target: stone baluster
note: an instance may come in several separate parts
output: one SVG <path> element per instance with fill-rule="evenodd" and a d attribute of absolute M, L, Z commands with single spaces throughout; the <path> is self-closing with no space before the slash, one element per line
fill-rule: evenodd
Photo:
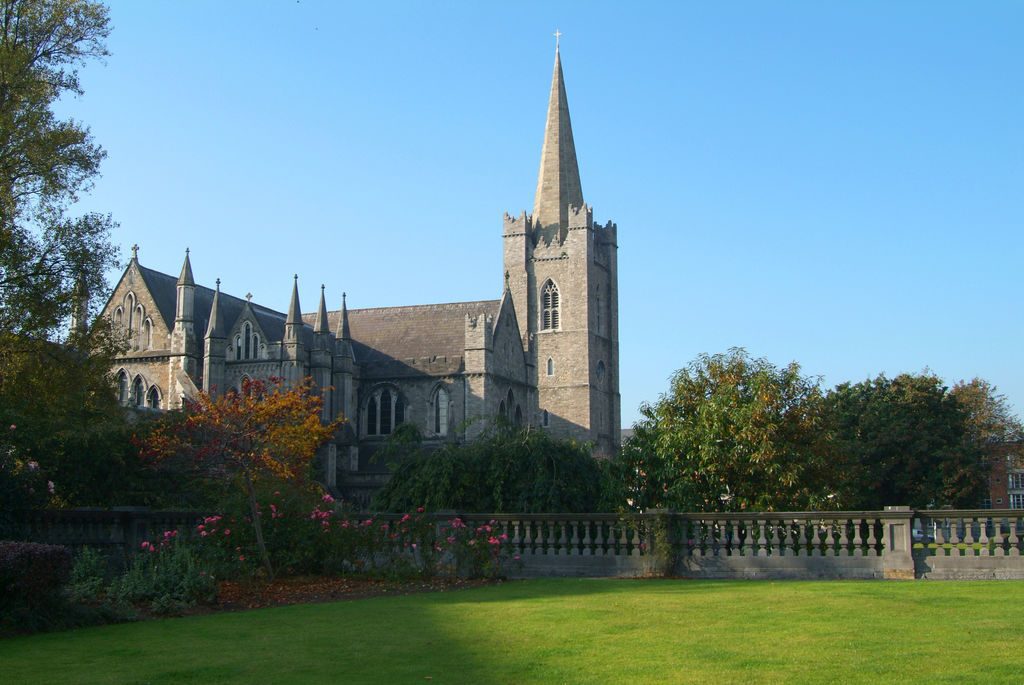
<path fill-rule="evenodd" d="M 627 535 L 627 526 L 623 524 L 619 528 L 619 533 L 620 531 L 618 550 L 619 548 L 619 555 L 628 556 L 629 552 L 629 541 Z"/>
<path fill-rule="evenodd" d="M 964 527 L 963 545 L 964 547 L 961 554 L 963 556 L 974 556 L 974 546 L 975 540 L 973 528 L 974 528 L 974 517 L 965 517 L 962 519 Z"/>
<path fill-rule="evenodd" d="M 839 523 L 840 536 L 839 545 L 839 556 L 853 556 L 853 552 L 851 548 L 850 533 L 852 525 L 850 520 L 842 519 Z"/>
<path fill-rule="evenodd" d="M 737 520 L 728 521 L 728 536 L 727 540 L 728 544 L 728 554 L 731 556 L 738 556 L 742 553 L 740 547 L 741 539 L 739 533 L 739 523 Z"/>
<path fill-rule="evenodd" d="M 585 556 L 594 556 L 593 542 L 591 536 L 591 530 L 594 524 L 590 520 L 582 521 L 583 530 L 582 543 L 582 548 L 581 553 Z"/>
<path fill-rule="evenodd" d="M 1020 537 L 1018 533 L 1020 522 L 1020 518 L 1016 516 L 1008 518 L 1009 532 L 1009 538 L 1008 555 L 1012 557 L 1020 557 Z"/>
<path fill-rule="evenodd" d="M 954 520 L 946 519 L 945 522 L 948 526 L 949 530 L 949 548 L 948 555 L 953 556 L 960 556 L 961 551 L 959 546 L 962 541 L 959 528 L 959 520 Z"/>
<path fill-rule="evenodd" d="M 768 548 L 767 529 L 769 524 L 766 519 L 755 519 L 754 524 L 757 528 L 757 532 L 758 536 L 757 541 L 757 551 L 760 556 L 768 556 L 769 553 Z"/>
<path fill-rule="evenodd" d="M 884 526 L 880 526 L 877 521 L 870 518 L 867 522 L 867 556 L 876 557 L 881 556 L 882 552 L 885 533 Z"/>
<path fill-rule="evenodd" d="M 577 520 L 573 520 L 569 524 L 572 532 L 569 543 L 568 554 L 577 556 L 581 555 L 580 543 L 581 539 L 579 532 L 581 522 Z"/>
<path fill-rule="evenodd" d="M 862 531 L 863 518 L 857 518 L 853 520 L 853 531 L 854 535 L 853 540 L 853 556 L 860 557 L 864 556 L 864 541 Z"/>
<path fill-rule="evenodd" d="M 510 522 L 512 534 L 510 536 L 510 543 L 513 554 L 520 553 L 522 552 L 521 539 L 520 535 L 521 527 L 520 521 L 514 520 Z"/>
<path fill-rule="evenodd" d="M 557 542 L 556 554 L 564 555 L 568 555 L 568 539 L 567 530 L 568 522 L 564 520 L 555 521 L 555 524 L 559 532 L 559 536 Z"/>
<path fill-rule="evenodd" d="M 1004 534 L 1004 524 L 1005 518 L 1000 518 L 998 519 L 993 519 L 994 533 L 993 541 L 994 545 L 993 554 L 1000 557 L 1005 556 L 1006 552 L 1005 545 L 1006 541 L 1006 537 Z"/>
<path fill-rule="evenodd" d="M 980 556 L 991 556 L 990 541 L 988 531 L 989 519 L 982 517 L 979 520 L 980 529 L 978 542 L 980 546 L 979 552 Z"/>

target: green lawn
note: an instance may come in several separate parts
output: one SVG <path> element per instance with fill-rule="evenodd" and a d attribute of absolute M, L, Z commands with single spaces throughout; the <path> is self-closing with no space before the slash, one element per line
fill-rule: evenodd
<path fill-rule="evenodd" d="M 912 683 L 1019 683 L 1024 681 L 1023 622 L 1024 582 L 838 582 L 645 581 L 569 579 L 517 582 L 465 591 L 299 606 L 84 629 L 70 632 L 0 640 L 0 681 L 7 683 L 534 683 Z"/>

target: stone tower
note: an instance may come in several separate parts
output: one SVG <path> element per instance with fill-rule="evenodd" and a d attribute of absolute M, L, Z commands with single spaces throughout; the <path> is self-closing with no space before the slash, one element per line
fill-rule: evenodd
<path fill-rule="evenodd" d="M 617 236 L 616 224 L 594 225 L 592 208 L 584 203 L 559 52 L 557 47 L 533 215 L 505 216 L 503 237 L 506 278 L 524 337 L 523 342 L 537 385 L 537 403 L 534 423 L 548 428 L 554 435 L 593 442 L 596 456 L 610 456 L 620 443 L 620 405 L 618 375 Z"/>

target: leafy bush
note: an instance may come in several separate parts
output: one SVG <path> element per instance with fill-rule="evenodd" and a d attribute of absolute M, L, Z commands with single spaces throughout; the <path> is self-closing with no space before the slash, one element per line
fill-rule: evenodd
<path fill-rule="evenodd" d="M 134 603 L 148 603 L 152 612 L 160 614 L 178 613 L 198 603 L 209 603 L 215 601 L 217 590 L 216 582 L 212 574 L 202 568 L 199 557 L 192 544 L 179 538 L 176 531 L 167 531 L 158 545 L 144 540 L 139 552 L 134 555 L 124 575 L 113 582 L 110 594 L 118 601 Z"/>
<path fill-rule="evenodd" d="M 103 596 L 107 587 L 109 565 L 107 557 L 101 552 L 93 548 L 86 547 L 80 550 L 74 559 L 70 574 L 70 581 L 67 588 L 70 599 L 77 602 L 96 600 Z"/>
<path fill-rule="evenodd" d="M 26 542 L 0 541 L 0 610 L 23 604 L 30 608 L 54 603 L 59 600 L 61 590 L 69 579 L 71 568 L 71 552 L 66 547 Z"/>
<path fill-rule="evenodd" d="M 406 456 L 400 462 L 388 483 L 375 497 L 373 505 L 376 509 L 395 512 L 408 511 L 419 505 L 435 510 L 455 510 L 479 512 L 589 512 L 598 510 L 602 502 L 603 476 L 600 463 L 592 457 L 588 446 L 569 440 L 556 440 L 541 430 L 514 430 L 508 426 L 496 425 L 480 438 L 468 444 L 446 446 L 432 453 L 406 444 Z"/>

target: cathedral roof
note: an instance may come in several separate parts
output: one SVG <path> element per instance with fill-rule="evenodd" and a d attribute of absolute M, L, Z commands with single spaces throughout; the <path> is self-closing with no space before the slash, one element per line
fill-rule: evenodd
<path fill-rule="evenodd" d="M 349 309 L 348 313 L 355 358 L 371 375 L 393 373 L 400 376 L 410 360 L 433 360 L 437 364 L 437 358 L 446 358 L 451 371 L 459 370 L 465 350 L 465 319 L 467 315 L 475 317 L 481 314 L 497 316 L 500 300 L 481 301 L 360 309 Z M 328 312 L 329 325 L 332 330 L 337 330 L 342 311 Z M 307 323 L 315 322 L 316 313 L 303 315 Z"/>
<path fill-rule="evenodd" d="M 566 231 L 568 224 L 568 206 L 582 207 L 584 203 L 559 52 L 556 47 L 555 61 L 535 200 L 533 218 L 535 225 L 548 229 L 556 227 Z"/>
<path fill-rule="evenodd" d="M 175 318 L 177 278 L 138 264 L 138 269 L 146 283 L 147 287 L 165 322 L 173 325 Z M 283 339 L 286 314 L 250 302 L 255 319 L 269 340 L 279 340 Z M 194 328 L 197 332 L 206 331 L 208 327 L 215 291 L 204 286 L 196 285 L 194 299 Z M 219 310 L 224 322 L 231 326 L 237 320 L 246 304 L 245 300 L 228 294 L 222 291 L 219 300 Z"/>

